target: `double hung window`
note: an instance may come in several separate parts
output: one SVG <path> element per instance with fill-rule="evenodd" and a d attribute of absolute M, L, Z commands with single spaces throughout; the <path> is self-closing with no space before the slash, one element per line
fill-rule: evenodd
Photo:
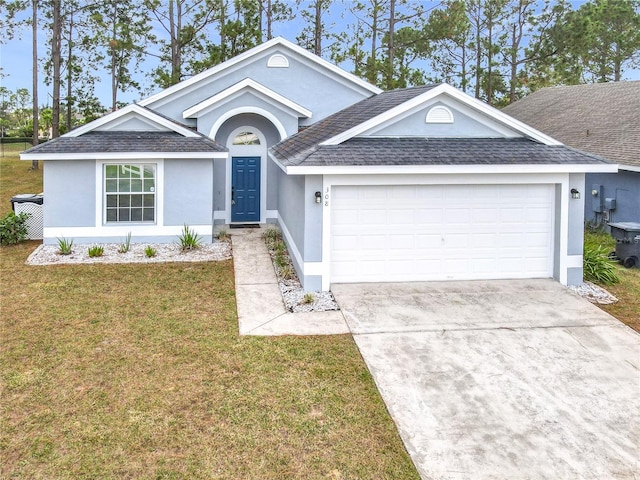
<path fill-rule="evenodd" d="M 156 221 L 156 164 L 105 164 L 104 169 L 104 176 L 105 186 L 104 191 L 105 223 L 152 223 Z"/>

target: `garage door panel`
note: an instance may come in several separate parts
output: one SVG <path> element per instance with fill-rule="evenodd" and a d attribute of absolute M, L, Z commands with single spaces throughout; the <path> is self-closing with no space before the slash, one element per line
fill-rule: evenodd
<path fill-rule="evenodd" d="M 477 208 L 472 211 L 472 220 L 471 218 L 473 224 L 485 224 L 483 223 L 493 224 L 498 216 L 499 210 L 496 208 Z"/>
<path fill-rule="evenodd" d="M 468 225 L 471 220 L 471 213 L 469 209 L 464 207 L 451 207 L 446 210 L 446 214 L 444 218 L 444 222 L 449 225 L 453 225 L 460 224 Z"/>
<path fill-rule="evenodd" d="M 525 247 L 530 248 L 538 247 L 544 249 L 544 251 L 548 251 L 550 247 L 548 235 L 544 231 L 540 232 L 531 232 L 525 235 L 523 241 Z"/>
<path fill-rule="evenodd" d="M 374 209 L 369 208 L 358 211 L 358 224 L 365 226 L 382 226 L 386 224 L 387 218 L 387 211 L 380 209 Z"/>
<path fill-rule="evenodd" d="M 394 250 L 398 249 L 405 250 L 413 250 L 416 248 L 415 241 L 415 237 L 412 235 L 391 235 L 389 241 L 390 248 Z"/>
<path fill-rule="evenodd" d="M 439 249 L 441 245 L 442 241 L 442 236 L 439 234 L 419 234 L 415 236 L 416 244 L 416 248 L 421 249 Z"/>
<path fill-rule="evenodd" d="M 470 240 L 474 246 L 478 249 L 483 248 L 489 248 L 493 251 L 497 243 L 497 239 L 498 235 L 496 233 L 492 232 L 485 233 L 481 232 L 472 232 L 470 235 Z"/>
<path fill-rule="evenodd" d="M 354 224 L 354 218 L 356 218 L 358 214 L 358 211 L 352 208 L 342 208 L 340 209 L 336 209 L 332 211 L 332 224 L 336 226 L 345 225 L 350 226 Z"/>
<path fill-rule="evenodd" d="M 444 213 L 442 208 L 418 208 L 416 211 L 416 215 L 415 220 L 418 225 L 426 225 L 433 224 L 438 225 L 443 222 Z"/>
<path fill-rule="evenodd" d="M 411 225 L 415 223 L 415 212 L 411 209 L 394 209 L 389 212 L 389 224 L 394 225 L 404 225 L 409 224 Z"/>
<path fill-rule="evenodd" d="M 527 208 L 526 213 L 526 221 L 529 223 L 536 223 L 547 224 L 550 220 L 550 212 L 547 206 L 541 206 L 539 207 L 535 207 Z"/>
<path fill-rule="evenodd" d="M 407 281 L 457 279 L 550 277 L 552 272 L 554 189 L 552 185 L 455 185 L 413 186 L 365 186 L 359 187 L 339 186 L 333 188 L 331 220 L 331 282 L 380 281 Z"/>
<path fill-rule="evenodd" d="M 370 235 L 363 237 L 361 242 L 360 247 L 365 250 L 376 250 L 379 252 L 375 252 L 382 254 L 386 251 L 387 239 L 385 235 Z"/>

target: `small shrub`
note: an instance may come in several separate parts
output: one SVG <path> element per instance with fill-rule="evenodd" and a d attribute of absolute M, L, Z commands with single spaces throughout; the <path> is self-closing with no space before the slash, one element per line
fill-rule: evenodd
<path fill-rule="evenodd" d="M 128 232 L 128 233 L 125 239 L 125 242 L 120 245 L 118 251 L 120 253 L 125 253 L 129 252 L 130 248 L 131 240 L 131 232 Z"/>
<path fill-rule="evenodd" d="M 617 272 L 615 262 L 609 256 L 610 249 L 605 246 L 592 242 L 586 242 L 584 248 L 584 255 L 583 259 L 584 275 L 585 279 L 594 282 L 606 285 L 611 285 L 619 282 L 620 278 Z"/>
<path fill-rule="evenodd" d="M 272 245 L 277 241 L 281 240 L 281 233 L 275 228 L 268 228 L 262 235 L 264 240 L 266 244 L 270 246 Z"/>
<path fill-rule="evenodd" d="M 228 241 L 229 239 L 229 235 L 226 229 L 222 229 L 217 233 L 216 237 L 219 241 L 224 242 Z"/>
<path fill-rule="evenodd" d="M 302 304 L 309 304 L 314 303 L 316 299 L 314 294 L 310 292 L 306 292 L 303 297 L 301 301 Z"/>
<path fill-rule="evenodd" d="M 282 279 L 287 280 L 291 280 L 295 278 L 295 272 L 291 265 L 288 264 L 284 266 L 279 268 L 279 274 Z"/>
<path fill-rule="evenodd" d="M 144 251 L 146 257 L 149 258 L 155 257 L 157 253 L 156 249 L 149 245 L 149 246 L 146 247 Z"/>
<path fill-rule="evenodd" d="M 89 257 L 100 257 L 103 255 L 104 251 L 104 247 L 99 245 L 94 245 L 88 248 L 88 253 Z"/>
<path fill-rule="evenodd" d="M 182 233 L 179 237 L 179 242 L 183 251 L 191 250 L 199 248 L 201 243 L 201 239 L 199 235 L 195 231 L 191 229 L 185 224 Z"/>
<path fill-rule="evenodd" d="M 17 215 L 13 212 L 10 212 L 0 220 L 0 245 L 13 245 L 24 241 L 27 235 L 27 231 L 26 222 L 29 216 L 27 213 L 23 212 Z"/>
<path fill-rule="evenodd" d="M 275 263 L 277 267 L 281 269 L 288 265 L 289 264 L 288 260 L 286 256 L 282 254 L 276 254 L 275 259 Z"/>
<path fill-rule="evenodd" d="M 68 255 L 72 253 L 72 247 L 74 242 L 73 239 L 68 240 L 63 237 L 57 239 L 58 242 L 59 254 L 64 255 Z"/>
<path fill-rule="evenodd" d="M 286 247 L 285 243 L 281 240 L 277 240 L 273 245 L 273 249 L 275 250 L 276 254 L 282 254 L 286 252 Z"/>

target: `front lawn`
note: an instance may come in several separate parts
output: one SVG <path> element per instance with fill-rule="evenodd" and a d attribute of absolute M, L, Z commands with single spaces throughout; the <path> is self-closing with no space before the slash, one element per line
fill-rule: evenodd
<path fill-rule="evenodd" d="M 608 291 L 619 299 L 619 302 L 609 305 L 599 305 L 601 309 L 609 313 L 635 330 L 640 333 L 640 268 L 627 269 L 622 266 L 617 266 L 621 280 L 618 284 L 605 287 Z"/>
<path fill-rule="evenodd" d="M 609 305 L 599 305 L 600 308 L 609 313 L 638 332 L 640 332 L 640 269 L 636 268 L 628 269 L 619 264 L 616 264 L 616 270 L 620 277 L 620 282 L 614 285 L 600 285 L 620 300 L 617 303 Z M 586 239 L 604 246 L 609 251 L 615 251 L 615 241 L 609 234 L 601 232 L 593 232 L 589 231 L 585 233 Z"/>
<path fill-rule="evenodd" d="M 23 263 L 38 242 L 28 242 L 12 247 L 0 247 L 0 478 L 49 479 L 71 478 L 236 479 L 300 478 L 309 479 L 419 479 L 351 336 L 262 338 L 238 336 L 232 261 L 190 264 L 66 265 L 30 268 Z M 30 163 L 4 159 L 0 167 L 0 212 L 8 212 L 6 202 L 13 194 L 37 192 L 39 172 L 27 172 Z M 9 173 L 24 177 L 7 179 Z"/>

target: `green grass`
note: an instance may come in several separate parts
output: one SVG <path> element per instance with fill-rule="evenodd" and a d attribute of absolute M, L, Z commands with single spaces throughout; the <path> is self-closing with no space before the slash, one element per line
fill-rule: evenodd
<path fill-rule="evenodd" d="M 25 149 L 25 144 L 8 144 L 3 146 L 4 150 L 4 157 L 0 156 L 0 218 L 11 210 L 11 198 L 17 194 L 32 193 L 34 194 L 43 192 L 42 173 L 43 166 L 41 161 L 37 171 L 30 171 L 31 161 L 19 161 L 19 153 Z"/>
<path fill-rule="evenodd" d="M 260 338 L 238 336 L 232 261 L 205 263 L 26 266 L 25 259 L 38 243 L 28 242 L 0 250 L 0 478 L 34 479 L 121 478 L 162 479 L 182 478 L 197 479 L 418 479 L 417 475 L 351 336 Z M 7 166 L 2 159 L 2 196 L 35 190 L 26 163 Z M 25 179 L 10 178 L 16 192 L 4 186 L 7 171 L 19 172 Z"/>
<path fill-rule="evenodd" d="M 627 269 L 617 263 L 614 268 L 620 278 L 620 282 L 614 285 L 607 285 L 601 284 L 601 286 L 617 297 L 619 302 L 609 305 L 599 305 L 600 308 L 606 311 L 635 330 L 640 332 L 640 268 Z M 590 244 L 601 245 L 606 252 L 613 252 L 615 249 L 615 240 L 607 233 L 600 231 L 587 231 L 585 234 L 585 243 Z"/>

